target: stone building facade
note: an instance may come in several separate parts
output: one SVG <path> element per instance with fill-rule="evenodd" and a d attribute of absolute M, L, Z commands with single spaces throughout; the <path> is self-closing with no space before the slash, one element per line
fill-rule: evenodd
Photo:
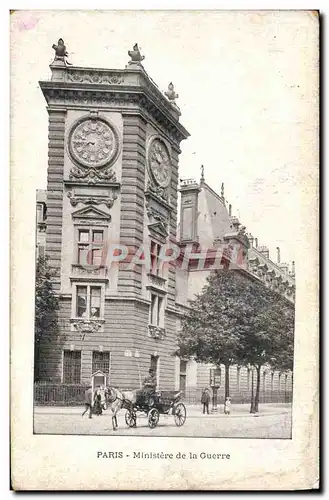
<path fill-rule="evenodd" d="M 162 264 L 161 257 L 170 243 L 184 253 L 189 244 L 195 244 L 214 249 L 219 242 L 241 242 L 248 255 L 249 265 L 243 272 L 265 281 L 270 286 L 278 286 L 293 305 L 294 278 L 282 264 L 274 264 L 264 250 L 254 245 L 252 239 L 241 233 L 241 224 L 231 215 L 223 194 L 219 196 L 207 185 L 202 174 L 200 184 L 188 179 L 178 186 L 178 161 L 181 141 L 190 135 L 180 122 L 180 112 L 175 102 L 176 95 L 171 83 L 164 95 L 145 71 L 136 45 L 129 53 L 131 59 L 123 71 L 70 66 L 58 51 L 51 67 L 51 80 L 40 82 L 49 117 L 47 190 L 37 192 L 37 256 L 45 250 L 54 273 L 54 288 L 59 298 L 59 335 L 41 344 L 40 378 L 58 383 L 89 383 L 92 373 L 100 370 L 108 374 L 108 383 L 123 388 L 139 388 L 150 367 L 156 369 L 158 389 L 181 389 L 193 396 L 209 383 L 209 371 L 211 367 L 181 360 L 173 355 L 181 316 L 187 308 L 187 300 L 203 287 L 206 272 L 196 273 L 189 265 L 183 270 L 172 260 Z M 250 389 L 250 369 L 232 367 L 231 385 L 240 400 Z M 272 375 L 264 384 L 279 387 Z M 177 212 L 179 191 L 182 199 L 179 218 Z"/>

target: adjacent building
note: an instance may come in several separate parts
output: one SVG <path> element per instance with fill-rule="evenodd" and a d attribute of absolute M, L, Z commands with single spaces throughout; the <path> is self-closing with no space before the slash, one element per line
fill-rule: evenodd
<path fill-rule="evenodd" d="M 183 389 L 187 397 L 197 397 L 200 389 L 209 384 L 210 367 L 182 360 L 174 356 L 181 315 L 187 310 L 187 300 L 203 287 L 207 271 L 197 272 L 192 258 L 186 267 L 179 264 L 193 248 L 215 249 L 222 245 L 239 244 L 245 264 L 243 272 L 278 289 L 294 307 L 294 274 L 286 264 L 271 262 L 266 247 L 260 247 L 233 216 L 222 191 L 220 196 L 208 186 L 202 173 L 200 182 L 186 179 L 179 186 L 178 167 L 181 141 L 187 139 L 189 134 L 180 121 L 180 111 L 175 101 L 177 96 L 172 83 L 164 94 L 148 75 L 141 63 L 142 58 L 137 45 L 129 52 L 130 60 L 124 69 L 85 68 L 68 65 L 59 44 L 55 49 L 55 59 L 51 66 L 51 80 L 39 82 L 49 114 L 47 191 L 37 191 L 37 256 L 45 253 L 54 272 L 54 288 L 59 298 L 59 332 L 54 336 L 51 332 L 40 348 L 40 379 L 67 384 L 89 383 L 91 374 L 99 370 L 107 374 L 109 384 L 123 388 L 138 388 L 150 367 L 156 369 L 158 389 Z M 251 370 L 245 367 L 232 367 L 231 390 L 236 400 L 244 400 L 250 396 Z M 291 391 L 292 375 L 264 372 L 264 391 Z M 162 260 L 169 247 L 178 249 L 176 258 Z M 176 213 L 180 194 L 180 214 Z"/>

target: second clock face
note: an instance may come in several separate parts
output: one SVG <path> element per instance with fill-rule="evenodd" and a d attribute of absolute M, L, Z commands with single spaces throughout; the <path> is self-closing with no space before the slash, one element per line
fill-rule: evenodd
<path fill-rule="evenodd" d="M 171 166 L 169 153 L 165 145 L 162 141 L 158 139 L 154 139 L 150 147 L 148 159 L 149 159 L 149 166 L 155 181 L 159 186 L 164 187 L 168 186 L 170 179 Z"/>
<path fill-rule="evenodd" d="M 86 167 L 101 167 L 115 159 L 118 148 L 118 140 L 114 131 L 106 121 L 98 118 L 94 119 L 86 118 L 73 127 L 70 134 L 69 145 L 70 152 L 72 156 L 77 162 Z"/>

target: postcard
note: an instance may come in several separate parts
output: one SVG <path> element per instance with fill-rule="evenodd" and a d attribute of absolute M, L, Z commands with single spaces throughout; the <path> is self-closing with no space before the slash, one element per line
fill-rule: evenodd
<path fill-rule="evenodd" d="M 319 488 L 319 333 L 318 329 L 319 137 L 319 13 L 314 11 L 233 11 L 173 10 L 97 11 L 24 10 L 11 12 L 11 279 L 11 424 L 12 486 L 14 490 L 292 490 Z"/>

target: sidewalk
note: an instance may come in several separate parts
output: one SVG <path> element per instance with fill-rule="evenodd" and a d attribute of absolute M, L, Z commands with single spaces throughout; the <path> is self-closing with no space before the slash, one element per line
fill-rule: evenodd
<path fill-rule="evenodd" d="M 259 404 L 259 412 L 256 414 L 250 414 L 250 402 L 245 404 L 231 404 L 231 411 L 230 415 L 224 415 L 224 404 L 217 405 L 217 412 L 213 413 L 211 410 L 211 405 L 209 405 L 209 415 L 205 416 L 214 418 L 219 417 L 225 418 L 240 417 L 251 417 L 268 416 L 272 415 L 289 413 L 292 409 L 292 405 L 288 403 L 287 404 L 283 403 Z M 190 417 L 198 417 L 203 416 L 202 411 L 202 405 L 190 405 L 186 404 L 187 412 Z"/>
<path fill-rule="evenodd" d="M 259 404 L 259 413 L 255 414 L 250 414 L 250 403 L 246 404 L 231 404 L 231 411 L 230 415 L 224 415 L 223 404 L 218 405 L 216 414 L 211 411 L 211 404 L 209 409 L 210 413 L 203 416 L 206 418 L 222 418 L 245 417 L 254 417 L 267 416 L 281 414 L 291 413 L 292 405 L 288 403 Z M 81 414 L 85 407 L 83 406 L 35 406 L 34 409 L 35 414 L 66 414 L 70 415 L 75 414 Z M 195 405 L 185 404 L 187 412 L 188 418 L 198 418 L 203 417 L 201 403 L 200 405 Z"/>

